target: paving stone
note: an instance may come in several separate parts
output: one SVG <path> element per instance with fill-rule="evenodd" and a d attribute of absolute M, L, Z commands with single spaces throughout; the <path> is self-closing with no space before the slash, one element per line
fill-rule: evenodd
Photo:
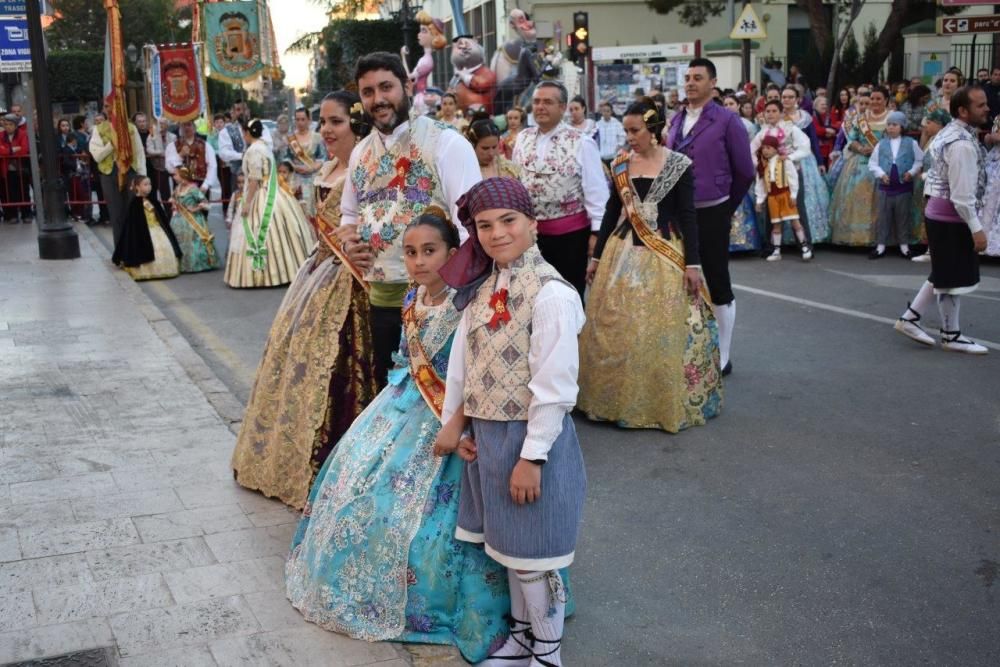
<path fill-rule="evenodd" d="M 207 464 L 203 462 L 173 466 L 165 466 L 157 465 L 117 469 L 112 474 L 119 488 L 124 492 L 135 492 L 196 484 L 211 486 L 232 476 L 227 466 L 221 462 Z"/>
<path fill-rule="evenodd" d="M 274 526 L 288 524 L 293 524 L 297 525 L 301 518 L 301 513 L 288 507 L 280 507 L 260 512 L 248 513 L 247 517 L 254 526 L 261 527 Z"/>
<path fill-rule="evenodd" d="M 202 537 L 180 540 L 136 545 L 87 553 L 86 558 L 92 570 L 94 579 L 103 580 L 124 576 L 128 577 L 157 572 L 167 572 L 212 564 L 217 561 Z"/>
<path fill-rule="evenodd" d="M 144 542 L 153 542 L 192 537 L 233 530 L 252 527 L 251 522 L 239 506 L 234 504 L 220 507 L 207 507 L 142 517 L 138 517 L 133 520 Z"/>
<path fill-rule="evenodd" d="M 164 576 L 175 601 L 180 604 L 211 598 L 270 591 L 280 599 L 284 599 L 284 559 L 279 557 L 266 558 L 219 564 L 167 573 Z"/>
<path fill-rule="evenodd" d="M 72 501 L 73 512 L 79 521 L 88 521 L 130 516 L 140 516 L 165 513 L 185 509 L 176 493 L 170 489 L 161 489 L 155 491 L 109 495 L 105 497 L 91 498 Z"/>
<path fill-rule="evenodd" d="M 125 656 L 194 644 L 198 644 L 229 635 L 248 635 L 259 631 L 259 626 L 243 597 L 231 596 L 170 607 L 123 614 L 112 617 L 110 622 L 121 654 Z"/>
<path fill-rule="evenodd" d="M 170 651 L 136 655 L 121 658 L 118 662 L 118 667 L 216 667 L 217 663 L 211 654 L 207 646 L 194 646 Z"/>
<path fill-rule="evenodd" d="M 17 535 L 17 529 L 12 527 L 0 527 L 0 563 L 21 560 L 22 554 Z"/>
<path fill-rule="evenodd" d="M 291 539 L 295 530 L 294 524 L 256 528 L 213 534 L 204 538 L 220 563 L 272 556 L 286 557 L 290 548 Z"/>
<path fill-rule="evenodd" d="M 36 625 L 35 610 L 30 590 L 17 592 L 0 594 L 0 633 Z"/>
<path fill-rule="evenodd" d="M 66 500 L 35 504 L 7 505 L 0 504 L 0 527 L 26 528 L 32 526 L 42 525 L 50 527 L 59 526 L 76 522 L 71 503 Z"/>
<path fill-rule="evenodd" d="M 119 491 L 110 473 L 104 472 L 64 477 L 49 480 L 16 483 L 10 485 L 11 500 L 14 504 L 23 503 L 34 503 L 55 500 L 91 497 L 114 494 Z"/>
<path fill-rule="evenodd" d="M 176 604 L 160 573 L 142 576 L 118 578 L 58 588 L 38 588 L 33 591 L 35 603 L 38 610 L 38 624 L 43 625 L 69 622 L 95 617 L 104 617 L 128 611 L 170 606 Z"/>
<path fill-rule="evenodd" d="M 228 638 L 212 642 L 209 647 L 220 667 L 295 667 L 305 665 L 322 665 L 326 667 L 343 667 L 375 664 L 384 665 L 385 661 L 399 659 L 396 650 L 388 643 L 371 643 L 353 640 L 311 625 L 305 625 L 297 628 L 257 634 L 248 637 Z"/>
<path fill-rule="evenodd" d="M 7 456 L 0 468 L 0 483 L 15 483 L 40 480 L 47 480 L 62 476 L 58 466 L 54 461 L 41 460 L 36 453 L 31 458 L 13 457 Z"/>
<path fill-rule="evenodd" d="M 302 615 L 291 604 L 282 592 L 267 591 L 259 593 L 251 593 L 244 596 L 255 616 L 265 631 L 271 631 L 289 628 L 301 627 L 305 621 Z"/>
<path fill-rule="evenodd" d="M 0 563 L 0 595 L 8 592 L 27 591 L 37 587 L 48 586 L 58 587 L 94 581 L 89 565 L 83 554 L 66 555 L 17 561 L 10 563 Z"/>
<path fill-rule="evenodd" d="M 200 484 L 179 486 L 173 488 L 185 507 L 191 509 L 201 507 L 227 505 L 237 503 L 247 512 L 247 504 L 257 500 L 268 500 L 257 494 L 241 487 L 233 481 L 211 484 L 209 485 Z M 280 501 L 269 501 L 274 504 Z M 272 504 L 270 510 L 276 505 Z"/>
<path fill-rule="evenodd" d="M 140 541 L 138 533 L 129 518 L 119 518 L 58 527 L 36 526 L 20 530 L 22 550 L 27 558 L 73 553 L 135 544 Z"/>
<path fill-rule="evenodd" d="M 79 622 L 36 627 L 9 632 L 0 633 L 0 663 L 23 661 L 113 645 L 113 639 L 108 622 L 104 619 L 91 619 Z"/>
<path fill-rule="evenodd" d="M 56 464 L 63 475 L 75 475 L 96 472 L 112 472 L 118 468 L 137 466 L 154 463 L 149 450 L 126 449 L 118 450 L 107 448 L 96 447 L 94 448 L 74 448 L 64 456 L 57 459 Z"/>

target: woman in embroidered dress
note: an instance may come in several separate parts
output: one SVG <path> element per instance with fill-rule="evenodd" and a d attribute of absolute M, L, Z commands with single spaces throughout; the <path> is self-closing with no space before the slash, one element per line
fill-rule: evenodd
<path fill-rule="evenodd" d="M 748 192 L 741 203 L 732 216 L 732 222 L 729 248 L 730 252 L 739 252 L 759 250 L 761 246 L 761 237 L 752 195 Z M 752 140 L 758 131 L 756 123 L 749 119 L 741 112 L 744 105 L 748 107 L 752 117 L 752 103 L 748 100 L 743 103 L 734 95 L 726 95 L 723 100 L 723 105 L 728 109 L 739 116 L 748 135 L 748 142 Z"/>
<path fill-rule="evenodd" d="M 135 175 L 130 184 L 130 196 L 126 209 L 122 230 L 116 239 L 112 259 L 113 263 L 121 267 L 136 281 L 170 278 L 179 276 L 179 262 L 182 252 L 172 232 L 160 203 L 150 195 L 152 191 L 152 182 L 147 176 Z"/>
<path fill-rule="evenodd" d="M 174 178 L 176 185 L 171 199 L 173 214 L 169 224 L 183 252 L 180 262 L 180 272 L 185 273 L 199 272 L 220 268 L 220 259 L 214 244 L 214 236 L 210 231 L 206 216 L 210 206 L 203 192 L 191 181 L 190 172 L 185 166 L 175 169 Z"/>
<path fill-rule="evenodd" d="M 444 398 L 444 383 L 454 334 L 461 316 L 452 303 L 452 294 L 437 271 L 457 250 L 459 235 L 440 209 L 432 206 L 406 228 L 402 242 L 408 273 L 418 286 L 405 297 L 401 346 L 387 386 L 353 424 L 323 468 L 311 492 L 286 565 L 286 595 L 308 621 L 355 638 L 456 645 L 467 660 L 476 663 L 488 655 L 494 642 L 503 641 L 508 626 L 503 617 L 510 605 L 504 569 L 487 556 L 481 546 L 455 540 L 463 460 L 456 455 L 440 458 L 433 454 Z"/>
<path fill-rule="evenodd" d="M 868 169 L 869 158 L 884 132 L 888 113 L 887 105 L 888 94 L 884 88 L 876 87 L 871 91 L 869 109 L 852 116 L 847 137 L 850 154 L 843 158 L 844 166 L 833 190 L 830 211 L 830 218 L 832 222 L 832 243 L 840 245 L 861 246 L 871 246 L 875 244 L 876 199 L 875 184 Z"/>
<path fill-rule="evenodd" d="M 502 134 L 500 142 L 501 150 L 504 157 L 509 160 L 511 159 L 514 147 L 518 134 L 527 127 L 527 114 L 523 108 L 519 106 L 515 106 L 506 113 L 507 130 Z"/>
<path fill-rule="evenodd" d="M 800 93 L 796 86 L 787 86 L 781 93 L 782 112 L 785 121 L 799 129 L 808 138 L 809 150 L 790 155 L 799 173 L 801 185 L 797 202 L 802 224 L 808 231 L 810 242 L 814 244 L 828 240 L 830 234 L 829 219 L 830 196 L 828 186 L 819 164 L 823 159 L 812 115 L 800 108 Z"/>
<path fill-rule="evenodd" d="M 340 220 L 340 198 L 346 180 L 348 159 L 357 139 L 367 133 L 360 108 L 350 112 L 359 99 L 352 93 L 340 91 L 328 95 L 320 106 L 320 131 L 332 159 L 324 164 L 316 178 L 317 217 L 315 223 L 320 240 L 311 257 L 303 264 L 285 297 L 273 323 L 231 461 L 237 481 L 300 510 L 304 506 L 313 480 L 338 440 L 377 392 L 373 369 L 368 297 L 364 284 L 332 249 Z"/>
<path fill-rule="evenodd" d="M 289 184 L 299 200 L 307 216 L 312 217 L 315 213 L 313 190 L 313 180 L 327 157 L 324 142 L 319 133 L 312 130 L 309 112 L 305 107 L 298 107 L 294 113 L 294 131 L 287 136 L 287 150 L 283 159 L 291 163 L 294 175 Z"/>
<path fill-rule="evenodd" d="M 457 98 L 454 93 L 448 92 L 441 96 L 440 109 L 438 116 L 439 120 L 461 133 L 463 133 L 469 122 L 461 115 L 458 106 Z"/>
<path fill-rule="evenodd" d="M 478 160 L 483 179 L 499 176 L 520 177 L 520 170 L 517 165 L 513 163 L 502 155 L 499 150 L 500 136 L 500 130 L 486 112 L 477 112 L 465 133 L 466 137 L 473 146 Z"/>
<path fill-rule="evenodd" d="M 992 256 L 1000 256 L 1000 115 L 995 119 L 990 133 L 985 135 L 984 142 L 989 149 L 986 160 L 987 185 L 983 200 L 984 207 L 981 219 L 987 238 L 987 247 L 985 254 Z"/>
<path fill-rule="evenodd" d="M 663 124 L 657 112 L 646 100 L 631 105 L 622 118 L 631 152 L 612 163 L 613 186 L 587 276 L 592 285 L 586 311 L 588 317 L 580 338 L 580 392 L 577 404 L 590 418 L 611 421 L 628 428 L 656 428 L 671 432 L 702 424 L 718 414 L 723 401 L 716 326 L 711 310 L 701 293 L 704 289 L 700 271 L 691 160 L 654 142 Z M 619 225 L 623 207 L 626 215 Z"/>
<path fill-rule="evenodd" d="M 261 138 L 264 128 L 260 120 L 255 119 L 250 121 L 241 120 L 241 125 L 247 146 L 243 161 L 243 172 L 246 178 L 244 191 L 232 227 L 224 280 L 229 287 L 240 288 L 269 287 L 287 284 L 293 279 L 314 243 L 309 225 L 297 200 L 279 187 L 277 180 L 277 171 L 273 155 Z"/>

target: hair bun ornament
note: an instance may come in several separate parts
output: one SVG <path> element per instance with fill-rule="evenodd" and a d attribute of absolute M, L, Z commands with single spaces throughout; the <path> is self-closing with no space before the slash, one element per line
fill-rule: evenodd
<path fill-rule="evenodd" d="M 262 121 L 259 119 L 252 119 L 248 124 L 248 131 L 251 137 L 258 138 L 262 137 L 264 127 Z"/>

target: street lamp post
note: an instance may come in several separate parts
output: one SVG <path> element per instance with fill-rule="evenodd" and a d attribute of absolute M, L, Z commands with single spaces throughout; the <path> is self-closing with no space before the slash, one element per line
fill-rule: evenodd
<path fill-rule="evenodd" d="M 387 4 L 387 8 L 394 19 L 401 22 L 404 46 L 408 55 L 412 53 L 412 31 L 415 14 L 421 9 L 421 5 L 411 5 L 410 0 L 390 0 Z"/>
<path fill-rule="evenodd" d="M 39 258 L 44 259 L 72 259 L 80 257 L 79 238 L 66 216 L 65 203 L 65 186 L 58 169 L 56 141 L 48 79 L 41 21 L 40 2 L 28 1 L 26 7 L 34 89 L 34 97 L 38 120 L 38 132 L 42 172 L 41 177 L 41 199 L 45 215 L 38 219 L 38 236 Z"/>

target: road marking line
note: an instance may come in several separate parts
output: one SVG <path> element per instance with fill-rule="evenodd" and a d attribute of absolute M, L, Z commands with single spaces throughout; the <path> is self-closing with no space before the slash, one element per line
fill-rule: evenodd
<path fill-rule="evenodd" d="M 223 365 L 240 381 L 247 386 L 251 386 L 255 377 L 256 370 L 248 368 L 245 364 L 231 348 L 208 327 L 204 324 L 196 313 L 184 303 L 181 296 L 168 285 L 161 281 L 148 281 L 147 286 L 152 290 L 158 292 L 160 297 L 170 302 L 165 305 L 164 310 L 173 311 L 177 318 L 204 342 L 209 351 L 215 354 Z"/>
<path fill-rule="evenodd" d="M 757 295 L 839 314 L 889 325 L 894 325 L 897 320 L 859 311 L 814 301 L 742 285 L 733 284 L 733 288 L 742 291 Z M 975 338 L 976 342 L 988 348 L 1000 351 L 1000 343 L 993 342 Z"/>

